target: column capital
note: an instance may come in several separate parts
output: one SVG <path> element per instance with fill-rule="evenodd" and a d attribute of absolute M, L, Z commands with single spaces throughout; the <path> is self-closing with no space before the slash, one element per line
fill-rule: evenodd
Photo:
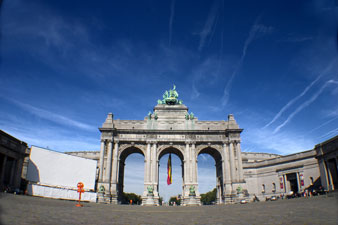
<path fill-rule="evenodd" d="M 196 145 L 196 141 L 191 141 L 192 146 L 193 145 Z"/>
<path fill-rule="evenodd" d="M 229 144 L 229 141 L 224 141 L 222 142 L 224 146 L 225 145 Z"/>
<path fill-rule="evenodd" d="M 114 142 L 116 144 L 120 143 L 119 142 L 119 139 L 115 139 Z"/>
<path fill-rule="evenodd" d="M 189 144 L 187 145 L 191 144 L 191 141 L 190 140 L 186 140 L 185 143 L 185 144 Z"/>

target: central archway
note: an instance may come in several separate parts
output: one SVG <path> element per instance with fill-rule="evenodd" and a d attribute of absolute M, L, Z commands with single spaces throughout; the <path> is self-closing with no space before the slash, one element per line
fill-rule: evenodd
<path fill-rule="evenodd" d="M 181 199 L 183 195 L 184 173 L 184 157 L 182 152 L 178 148 L 172 147 L 167 147 L 159 152 L 158 157 L 158 172 L 159 170 L 158 177 L 158 192 L 163 199 L 166 203 L 169 199 L 169 198 L 175 196 Z M 167 165 L 169 154 L 171 154 L 172 170 L 173 183 L 171 185 L 167 185 Z"/>

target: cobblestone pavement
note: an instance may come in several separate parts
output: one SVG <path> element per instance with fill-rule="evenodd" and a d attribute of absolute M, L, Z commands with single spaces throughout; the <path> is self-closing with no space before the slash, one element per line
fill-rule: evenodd
<path fill-rule="evenodd" d="M 110 205 L 91 203 L 84 203 L 84 207 L 81 208 L 75 207 L 75 201 L 58 200 L 27 196 L 8 194 L 2 194 L 0 198 L 0 214 L 1 224 L 6 225 L 15 225 L 28 224 L 32 225 L 47 224 L 53 224 L 57 225 L 68 224 L 135 224 L 245 224 L 338 224 L 338 193 L 325 196 L 320 196 L 309 198 L 303 198 L 244 204 L 209 206 L 186 207 L 172 206 L 147 207 L 141 206 L 117 205 Z"/>

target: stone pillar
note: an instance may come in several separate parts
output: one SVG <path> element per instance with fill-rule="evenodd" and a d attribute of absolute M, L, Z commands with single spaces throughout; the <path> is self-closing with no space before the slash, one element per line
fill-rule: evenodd
<path fill-rule="evenodd" d="M 99 164 L 100 168 L 99 169 L 99 182 L 103 182 L 103 176 L 104 166 L 104 162 L 105 146 L 105 141 L 103 140 L 101 140 L 100 156 Z"/>
<path fill-rule="evenodd" d="M 184 162 L 185 166 L 185 184 L 189 184 L 190 182 L 190 167 L 189 163 L 190 165 L 189 161 L 190 163 L 189 148 L 189 142 L 186 142 L 185 155 L 185 161 L 184 159 L 185 163 Z"/>
<path fill-rule="evenodd" d="M 2 169 L 1 171 L 3 172 L 0 174 L 0 185 L 3 185 L 5 173 L 7 161 L 7 157 L 5 154 L 3 160 L 2 166 L 3 164 Z"/>
<path fill-rule="evenodd" d="M 155 200 L 155 204 L 158 204 L 158 197 L 157 184 L 156 180 L 157 182 L 158 167 L 157 154 L 157 142 L 153 143 L 152 154 L 152 181 L 153 189 Z"/>
<path fill-rule="evenodd" d="M 192 142 L 191 149 L 192 167 L 192 174 L 193 178 L 192 180 L 193 184 L 195 187 L 196 201 L 198 205 L 201 205 L 200 199 L 200 195 L 198 187 L 198 167 L 196 149 L 195 142 Z"/>
<path fill-rule="evenodd" d="M 9 184 L 13 189 L 14 185 L 14 182 L 16 173 L 14 172 L 16 172 L 16 168 L 17 160 L 15 159 L 13 159 L 11 167 L 9 180 Z"/>
<path fill-rule="evenodd" d="M 297 184 L 298 188 L 298 192 L 299 194 L 302 190 L 301 189 L 300 179 L 299 176 L 299 172 L 296 172 Z"/>
<path fill-rule="evenodd" d="M 186 205 L 189 201 L 189 188 L 191 183 L 190 180 L 190 159 L 189 152 L 190 146 L 189 148 L 189 143 L 187 140 L 186 145 L 186 146 L 184 154 L 184 190 L 183 201 L 183 205 Z"/>
<path fill-rule="evenodd" d="M 237 142 L 236 147 L 237 156 L 238 160 L 238 178 L 240 182 L 243 182 L 244 178 L 243 180 L 243 171 L 242 160 L 241 151 L 240 142 Z"/>
<path fill-rule="evenodd" d="M 106 174 L 106 178 L 105 176 L 106 180 L 105 181 L 106 183 L 110 183 L 111 181 L 111 177 L 112 161 L 112 141 L 110 140 L 108 140 L 108 152 L 107 157 Z"/>
<path fill-rule="evenodd" d="M 109 203 L 111 203 L 111 178 L 112 160 L 112 140 L 108 140 L 108 151 L 107 158 L 106 173 L 104 183 L 105 191 L 104 198 L 104 202 Z"/>
<path fill-rule="evenodd" d="M 150 178 L 151 174 L 151 143 L 149 142 L 147 142 L 147 151 L 146 155 L 147 159 L 146 167 L 147 173 L 146 179 L 147 185 L 151 183 L 151 176 Z"/>
<path fill-rule="evenodd" d="M 20 189 L 21 179 L 21 177 L 23 165 L 24 158 L 20 158 L 16 161 L 15 172 L 13 183 L 14 187 Z"/>
<path fill-rule="evenodd" d="M 197 184 L 198 181 L 197 176 L 197 159 L 195 147 L 195 143 L 193 142 L 191 146 L 191 152 L 192 168 L 192 182 L 195 184 Z"/>
<path fill-rule="evenodd" d="M 223 175 L 225 183 L 224 187 L 225 191 L 225 195 L 231 195 L 232 188 L 231 187 L 231 176 L 230 171 L 231 171 L 230 167 L 229 156 L 229 151 L 228 146 L 226 142 L 224 142 L 223 145 Z"/>
<path fill-rule="evenodd" d="M 112 167 L 111 182 L 110 181 L 112 198 L 112 203 L 117 204 L 118 202 L 118 195 L 121 194 L 117 192 L 120 191 L 122 191 L 118 188 L 119 182 L 122 186 L 123 184 L 123 180 L 121 181 L 119 180 L 119 176 L 120 160 L 118 159 L 119 145 L 119 141 L 117 140 L 115 140 L 115 145 L 113 151 L 112 163 Z M 109 155 L 109 151 L 108 149 L 108 153 Z M 122 177 L 123 179 L 123 174 Z"/>
<path fill-rule="evenodd" d="M 118 160 L 119 162 L 118 157 L 119 147 L 119 143 L 116 139 L 115 144 L 115 146 L 113 152 L 113 156 L 112 173 L 112 181 L 111 183 L 115 184 L 117 183 L 118 171 Z"/>
<path fill-rule="evenodd" d="M 229 145 L 229 150 L 230 160 L 230 164 L 231 176 L 232 182 L 237 181 L 236 173 L 235 168 L 235 162 L 234 153 L 233 142 L 230 142 Z"/>

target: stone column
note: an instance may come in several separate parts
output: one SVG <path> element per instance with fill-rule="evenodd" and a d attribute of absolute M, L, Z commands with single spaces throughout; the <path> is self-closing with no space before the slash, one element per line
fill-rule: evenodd
<path fill-rule="evenodd" d="M 157 152 L 157 143 L 153 143 L 152 154 L 152 182 L 151 180 L 154 189 L 153 192 L 154 190 L 154 195 L 157 196 L 158 196 L 156 180 L 157 175 L 158 171 L 157 173 L 158 168 L 157 163 L 157 156 L 156 158 Z"/>
<path fill-rule="evenodd" d="M 237 181 L 236 173 L 235 168 L 235 162 L 234 153 L 233 142 L 230 142 L 229 145 L 229 150 L 230 160 L 230 164 L 231 176 L 232 182 Z"/>
<path fill-rule="evenodd" d="M 296 172 L 297 183 L 298 189 L 298 193 L 302 191 L 301 188 L 300 180 L 299 176 L 299 172 Z"/>
<path fill-rule="evenodd" d="M 119 162 L 118 158 L 119 146 L 119 141 L 116 140 L 115 142 L 115 146 L 113 152 L 113 156 L 112 173 L 112 181 L 111 183 L 115 184 L 117 183 L 118 171 L 118 160 Z"/>
<path fill-rule="evenodd" d="M 193 142 L 191 146 L 191 151 L 192 167 L 192 182 L 195 184 L 197 184 L 198 181 L 197 176 L 197 159 L 195 147 L 195 143 Z"/>
<path fill-rule="evenodd" d="M 106 178 L 105 182 L 108 183 L 112 182 L 111 181 L 111 176 L 112 160 L 112 141 L 110 140 L 108 140 L 108 149 L 107 160 L 106 171 L 106 175 L 105 179 Z"/>
<path fill-rule="evenodd" d="M 10 172 L 9 183 L 9 185 L 13 187 L 14 187 L 14 183 L 16 172 L 15 174 L 16 170 L 15 171 L 16 167 L 17 161 L 18 160 L 14 159 L 13 158 Z"/>
<path fill-rule="evenodd" d="M 189 148 L 189 142 L 186 142 L 185 154 L 184 158 L 185 157 L 184 163 L 185 165 L 185 184 L 188 185 L 186 184 L 190 183 L 190 176 L 189 178 L 190 173 L 189 168 L 190 170 L 190 166 L 189 163 L 190 165 L 189 161 L 190 163 Z"/>
<path fill-rule="evenodd" d="M 228 145 L 225 141 L 223 144 L 223 175 L 225 183 L 224 187 L 225 191 L 225 195 L 230 195 L 232 190 L 231 187 L 231 177 L 230 170 L 231 172 L 229 158 L 229 152 Z"/>
<path fill-rule="evenodd" d="M 237 156 L 238 160 L 238 178 L 240 182 L 243 182 L 244 178 L 243 180 L 243 171 L 242 160 L 241 151 L 240 142 L 237 142 L 236 147 Z"/>
<path fill-rule="evenodd" d="M 13 183 L 14 187 L 20 189 L 21 178 L 23 165 L 24 158 L 22 158 L 24 157 L 20 158 L 16 161 L 15 172 Z"/>
<path fill-rule="evenodd" d="M 184 191 L 183 200 L 184 198 L 183 204 L 185 205 L 188 203 L 189 199 L 189 187 L 191 182 L 190 181 L 190 159 L 189 152 L 190 146 L 189 148 L 189 143 L 187 140 L 186 145 L 186 147 L 184 153 L 184 189 L 183 187 Z"/>
<path fill-rule="evenodd" d="M 113 156 L 112 171 L 111 185 L 112 203 L 117 204 L 118 204 L 118 196 L 122 196 L 123 191 L 124 165 L 125 165 L 123 161 L 122 163 L 124 164 L 120 165 L 119 152 L 119 140 L 115 140 L 115 144 L 113 152 Z M 122 169 L 120 171 L 120 169 L 122 165 Z"/>
<path fill-rule="evenodd" d="M 151 172 L 150 174 L 151 168 L 151 142 L 147 142 L 147 146 L 146 159 L 146 176 L 145 178 L 147 185 L 151 182 L 151 177 L 150 179 Z"/>
<path fill-rule="evenodd" d="M 104 166 L 104 162 L 105 146 L 105 141 L 103 140 L 101 140 L 100 156 L 99 164 L 100 168 L 99 173 L 99 182 L 103 182 L 103 176 Z"/>
<path fill-rule="evenodd" d="M 198 169 L 197 156 L 195 146 L 195 142 L 192 142 L 191 149 L 192 157 L 191 155 L 192 161 L 193 174 L 192 172 L 193 177 L 192 181 L 195 187 L 195 191 L 197 200 L 197 204 L 200 204 L 200 195 L 198 187 Z"/>
<path fill-rule="evenodd" d="M 1 169 L 2 173 L 0 175 L 0 185 L 4 184 L 3 183 L 4 178 L 5 174 L 7 160 L 7 156 L 5 154 L 4 156 L 2 166 L 2 171 Z"/>

